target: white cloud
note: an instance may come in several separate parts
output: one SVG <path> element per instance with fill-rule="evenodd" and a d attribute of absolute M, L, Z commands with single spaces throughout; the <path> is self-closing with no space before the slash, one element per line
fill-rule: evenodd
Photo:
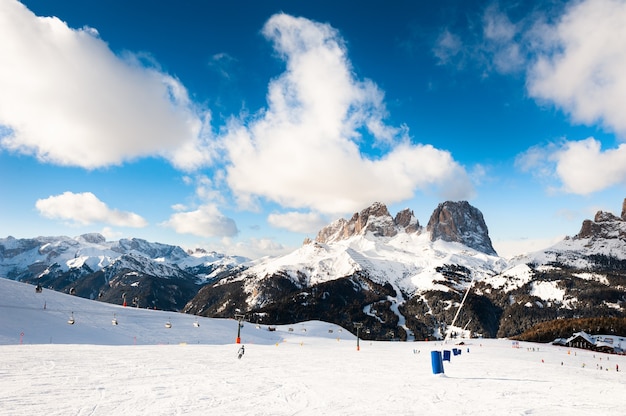
<path fill-rule="evenodd" d="M 617 0 L 587 0 L 571 4 L 554 25 L 541 24 L 541 30 L 535 30 L 533 34 L 540 37 L 536 44 L 542 49 L 537 51 L 537 56 L 528 73 L 528 88 L 531 95 L 535 98 L 553 103 L 571 115 L 573 121 L 592 125 L 598 123 L 622 136 L 626 135 L 626 119 L 623 115 L 623 110 L 626 106 L 626 27 L 626 2 Z"/>
<path fill-rule="evenodd" d="M 623 115 L 626 101 L 626 2 L 619 0 L 583 0 L 568 4 L 554 16 L 533 14 L 515 23 L 511 22 L 506 15 L 495 7 L 488 7 L 484 13 L 482 41 L 493 54 L 493 66 L 498 72 L 507 73 L 519 66 L 525 68 L 528 94 L 541 103 L 553 104 L 570 116 L 573 122 L 602 127 L 617 134 L 621 139 L 626 138 L 626 119 Z M 622 145 L 612 149 L 602 150 L 600 140 L 589 138 L 584 140 L 566 140 L 546 146 L 534 146 L 516 158 L 516 166 L 542 179 L 559 179 L 561 191 L 578 194 L 588 194 L 626 182 L 626 147 Z"/>
<path fill-rule="evenodd" d="M 242 241 L 234 241 L 229 238 L 223 238 L 218 245 L 210 245 L 206 247 L 209 250 L 213 250 L 227 254 L 243 256 L 252 259 L 259 259 L 263 257 L 274 257 L 284 255 L 293 252 L 297 247 L 286 246 L 272 239 L 266 238 L 256 239 L 258 238 L 252 238 Z"/>
<path fill-rule="evenodd" d="M 537 178 L 543 180 L 551 180 L 556 179 L 561 183 L 559 191 L 583 195 L 587 195 L 620 184 L 626 183 L 626 144 L 621 144 L 616 149 L 602 150 L 600 141 L 591 137 L 584 140 L 574 141 L 563 140 L 559 143 L 554 143 L 544 146 L 534 146 L 517 156 L 515 163 L 517 168 L 525 172 L 530 172 Z"/>
<path fill-rule="evenodd" d="M 64 192 L 63 194 L 42 199 L 37 200 L 35 206 L 42 216 L 53 219 L 60 219 L 84 225 L 89 225 L 95 223 L 103 223 L 118 226 L 139 228 L 147 226 L 147 222 L 140 216 L 134 213 L 121 211 L 109 208 L 106 204 L 99 200 L 94 194 L 89 192 L 81 193 Z"/>
<path fill-rule="evenodd" d="M 573 122 L 601 126 L 622 136 L 626 136 L 626 121 L 622 110 L 626 105 L 626 46 L 626 3 L 622 0 L 584 0 L 566 3 L 562 9 L 543 7 L 543 13 L 538 9 L 514 22 L 507 16 L 506 11 L 494 5 L 487 6 L 482 16 L 482 32 L 476 42 L 469 34 L 464 45 L 458 35 L 444 30 L 435 45 L 434 52 L 442 63 L 451 63 L 452 58 L 463 59 L 470 56 L 487 70 L 495 70 L 500 73 L 524 71 L 529 95 L 542 103 L 553 104 L 571 116 Z"/>
<path fill-rule="evenodd" d="M 529 239 L 525 238 L 521 239 L 492 241 L 494 248 L 499 256 L 506 258 L 512 258 L 516 256 L 542 250 L 548 248 L 557 243 L 565 238 L 565 236 L 558 236 L 558 237 L 539 239 Z"/>
<path fill-rule="evenodd" d="M 555 176 L 554 162 L 550 156 L 559 149 L 561 145 L 554 143 L 543 146 L 541 145 L 535 145 L 516 156 L 514 164 L 516 168 L 520 169 L 523 172 L 528 172 L 537 178 L 542 179 L 548 179 Z M 563 140 L 564 144 L 567 141 Z"/>
<path fill-rule="evenodd" d="M 511 73 L 523 70 L 527 62 L 522 38 L 524 37 L 523 24 L 512 22 L 504 12 L 496 5 L 492 4 L 485 9 L 482 15 L 482 20 L 478 26 L 482 28 L 482 32 L 478 35 L 472 34 L 461 35 L 451 32 L 449 28 L 444 28 L 436 40 L 433 49 L 433 53 L 441 65 L 452 65 L 460 69 L 466 67 L 469 61 L 476 61 L 485 74 L 494 71 L 501 73 Z M 476 35 L 479 40 L 475 39 Z"/>
<path fill-rule="evenodd" d="M 204 237 L 220 237 L 225 236 L 232 237 L 238 235 L 238 230 L 234 220 L 223 215 L 215 205 L 211 204 L 206 204 L 193 211 L 177 212 L 171 215 L 171 217 L 160 225 L 174 229 L 177 233 L 194 235 Z"/>
<path fill-rule="evenodd" d="M 397 202 L 411 198 L 416 190 L 439 189 L 452 199 L 467 199 L 473 190 L 465 171 L 448 153 L 427 145 L 410 145 L 405 127 L 395 128 L 385 124 L 384 94 L 369 80 L 361 81 L 355 78 L 341 38 L 331 26 L 279 13 L 268 20 L 262 32 L 273 43 L 276 50 L 286 61 L 287 71 L 270 83 L 267 96 L 268 108 L 246 126 L 232 123 L 224 141 L 231 162 L 227 167 L 227 181 L 241 204 L 253 204 L 256 197 L 265 198 L 291 208 L 306 207 L 321 213 L 338 213 L 353 212 L 374 201 Z M 375 140 L 371 147 L 381 150 L 381 155 L 371 156 L 361 151 L 359 145 L 367 140 Z M 360 131 L 367 131 L 368 137 L 361 136 Z"/>
<path fill-rule="evenodd" d="M 568 192 L 579 194 L 589 194 L 620 183 L 626 183 L 626 145 L 622 144 L 618 148 L 605 151 L 601 151 L 601 143 L 593 138 L 589 138 L 585 140 L 567 142 L 562 148 L 551 156 L 557 162 L 556 171 L 563 184 L 563 189 Z"/>
<path fill-rule="evenodd" d="M 433 51 L 434 55 L 438 59 L 440 64 L 445 65 L 449 64 L 457 57 L 463 55 L 463 43 L 460 37 L 452 32 L 448 29 L 444 29 L 441 33 L 436 41 Z"/>
<path fill-rule="evenodd" d="M 523 68 L 525 63 L 525 56 L 522 52 L 520 46 L 516 40 L 520 33 L 520 29 L 503 13 L 495 6 L 488 7 L 483 17 L 483 38 L 484 42 L 482 48 L 485 54 L 490 58 L 489 60 L 498 72 L 505 73 L 514 72 Z"/>
<path fill-rule="evenodd" d="M 315 233 L 324 226 L 328 224 L 328 220 L 319 214 L 310 212 L 311 213 L 289 212 L 288 213 L 276 214 L 270 214 L 268 217 L 268 223 L 275 227 L 287 229 L 287 230 L 299 233 Z"/>
<path fill-rule="evenodd" d="M 115 164 L 141 157 L 158 155 L 166 158 L 182 170 L 200 167 L 212 157 L 203 138 L 203 124 L 211 120 L 204 119 L 191 103 L 184 87 L 176 78 L 161 72 L 153 65 L 147 66 L 144 58 L 128 53 L 123 59 L 113 54 L 105 42 L 97 38 L 97 30 L 90 28 L 72 29 L 55 17 L 37 17 L 17 1 L 1 1 L 0 6 L 0 52 L 3 58 L 0 70 L 0 124 L 5 126 L 0 137 L 0 145 L 9 150 L 37 156 L 40 160 L 61 165 L 78 166 L 90 169 Z"/>
<path fill-rule="evenodd" d="M 100 232 L 106 239 L 107 240 L 111 241 L 112 240 L 118 240 L 124 237 L 124 234 L 111 228 L 112 227 L 104 227 Z"/>

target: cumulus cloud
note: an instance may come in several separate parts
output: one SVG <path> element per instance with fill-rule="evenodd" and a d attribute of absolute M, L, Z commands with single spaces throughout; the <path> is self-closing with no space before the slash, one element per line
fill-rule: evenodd
<path fill-rule="evenodd" d="M 226 169 L 228 185 L 237 195 L 241 204 L 252 204 L 258 196 L 292 208 L 308 208 L 321 213 L 338 213 L 353 212 L 377 199 L 392 203 L 411 198 L 416 190 L 435 189 L 447 190 L 449 198 L 464 199 L 471 195 L 472 187 L 465 170 L 446 152 L 427 145 L 411 145 L 405 127 L 388 126 L 384 121 L 387 114 L 384 104 L 384 95 L 372 81 L 356 79 L 346 53 L 345 45 L 338 32 L 329 25 L 278 13 L 269 19 L 262 32 L 286 63 L 286 71 L 269 84 L 267 97 L 268 107 L 248 124 L 233 122 L 224 140 L 229 162 Z M 362 151 L 362 143 L 380 151 L 376 155 Z"/>
<path fill-rule="evenodd" d="M 239 232 L 234 221 L 221 213 L 215 204 L 205 204 L 194 210 L 188 211 L 176 212 L 166 221 L 160 224 L 160 225 L 174 229 L 177 233 L 194 235 L 202 237 L 235 237 Z"/>
<path fill-rule="evenodd" d="M 275 227 L 287 229 L 287 230 L 300 233 L 314 233 L 323 227 L 328 224 L 328 220 L 324 217 L 317 213 L 311 213 L 289 212 L 280 214 L 275 213 L 268 216 L 268 223 Z"/>
<path fill-rule="evenodd" d="M 619 0 L 583 0 L 566 4 L 562 9 L 536 11 L 515 22 L 511 21 L 504 10 L 492 5 L 486 8 L 483 14 L 479 41 L 463 45 L 467 52 L 461 53 L 459 35 L 444 31 L 433 51 L 442 63 L 451 63 L 452 58 L 465 59 L 468 54 L 488 71 L 494 70 L 503 74 L 520 71 L 525 74 L 528 95 L 542 104 L 553 105 L 569 116 L 572 122 L 600 127 L 617 134 L 618 138 L 626 139 L 626 121 L 622 109 L 626 107 L 626 33 L 626 2 Z M 560 190 L 568 193 L 587 194 L 626 182 L 625 170 L 626 152 L 624 145 L 611 149 L 602 150 L 602 143 L 593 137 L 582 140 L 564 140 L 545 146 L 534 146 L 516 158 L 516 166 L 542 179 L 550 178 L 560 180 Z"/>
<path fill-rule="evenodd" d="M 37 200 L 35 206 L 42 216 L 53 219 L 67 220 L 74 223 L 85 225 L 89 225 L 95 223 L 103 223 L 116 226 L 140 228 L 147 225 L 146 220 L 134 213 L 109 208 L 106 204 L 98 199 L 94 194 L 89 192 L 81 193 L 64 192 L 63 194 L 42 199 Z"/>
<path fill-rule="evenodd" d="M 623 138 L 626 134 L 626 121 L 622 110 L 626 105 L 626 73 L 623 69 L 626 65 L 626 2 L 610 0 L 587 0 L 574 3 L 565 9 L 562 15 L 552 25 L 542 21 L 538 21 L 531 35 L 536 39 L 537 51 L 528 68 L 527 83 L 530 95 L 540 101 L 552 103 L 571 116 L 572 121 L 589 125 L 599 125 Z M 549 150 L 548 160 L 554 164 L 554 172 L 561 182 L 562 191 L 579 194 L 589 194 L 619 184 L 626 183 L 626 146 L 621 145 L 616 148 L 603 150 L 601 142 L 593 137 L 582 140 L 563 141 L 558 148 Z"/>
<path fill-rule="evenodd" d="M 626 106 L 626 35 L 626 2 L 617 0 L 587 0 L 571 4 L 555 24 L 542 24 L 541 29 L 533 32 L 542 41 L 537 43 L 541 48 L 528 71 L 528 89 L 532 97 L 552 103 L 571 115 L 573 121 L 592 125 L 599 124 L 623 137 L 626 133 L 626 119 L 623 115 L 623 110 Z"/>
<path fill-rule="evenodd" d="M 537 178 L 551 183 L 556 178 L 560 183 L 559 190 L 563 192 L 586 195 L 620 184 L 626 183 L 626 145 L 623 144 L 614 149 L 602 150 L 601 142 L 592 137 L 583 140 L 575 141 L 563 140 L 558 143 L 553 143 L 543 146 L 534 146 L 516 157 L 515 166 L 522 171 L 530 173 Z"/>
<path fill-rule="evenodd" d="M 18 1 L 0 1 L 0 53 L 3 57 L 0 73 L 0 128 L 0 146 L 13 151 L 36 156 L 44 162 L 90 169 L 117 164 L 144 156 L 163 156 L 180 169 L 194 169 L 208 162 L 212 156 L 203 137 L 203 124 L 209 121 L 190 101 L 186 89 L 176 78 L 160 71 L 156 66 L 140 56 L 127 53 L 124 57 L 116 56 L 92 28 L 72 29 L 55 17 L 37 17 Z"/>
<path fill-rule="evenodd" d="M 567 142 L 564 147 L 551 156 L 557 163 L 556 171 L 562 182 L 564 191 L 579 194 L 589 194 L 620 183 L 626 183 L 626 145 L 622 144 L 615 149 L 601 151 L 601 143 L 593 138 L 589 138 L 585 140 Z"/>

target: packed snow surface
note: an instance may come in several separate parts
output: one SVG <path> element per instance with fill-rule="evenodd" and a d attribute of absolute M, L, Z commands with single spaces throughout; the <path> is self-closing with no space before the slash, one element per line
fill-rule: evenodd
<path fill-rule="evenodd" d="M 13 416 L 50 415 L 364 415 L 484 415 L 625 414 L 626 357 L 569 348 L 507 340 L 467 339 L 447 342 L 381 342 L 359 341 L 345 329 L 318 320 L 276 327 L 274 331 L 247 321 L 239 330 L 246 353 L 238 360 L 237 323 L 234 319 L 212 319 L 168 312 L 120 307 L 45 290 L 37 295 L 33 286 L 0 278 L 0 414 Z M 462 353 L 444 362 L 444 374 L 433 374 L 431 352 L 455 349 Z"/>

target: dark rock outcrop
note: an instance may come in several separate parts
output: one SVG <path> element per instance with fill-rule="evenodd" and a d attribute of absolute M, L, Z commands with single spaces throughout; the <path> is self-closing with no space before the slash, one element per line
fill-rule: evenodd
<path fill-rule="evenodd" d="M 415 216 L 412 210 L 407 208 L 397 213 L 394 219 L 395 224 L 399 227 L 403 228 L 407 233 L 414 233 L 420 230 L 419 222 Z"/>
<path fill-rule="evenodd" d="M 431 241 L 439 240 L 461 243 L 469 247 L 490 255 L 497 255 L 490 240 L 487 227 L 482 214 L 478 209 L 472 206 L 466 201 L 452 202 L 454 201 L 447 201 L 438 205 L 431 216 L 426 228 L 431 234 Z"/>
<path fill-rule="evenodd" d="M 626 198 L 623 204 L 621 218 L 611 213 L 603 211 L 598 211 L 592 221 L 588 219 L 583 221 L 580 232 L 573 238 L 613 239 L 618 238 L 626 241 Z"/>

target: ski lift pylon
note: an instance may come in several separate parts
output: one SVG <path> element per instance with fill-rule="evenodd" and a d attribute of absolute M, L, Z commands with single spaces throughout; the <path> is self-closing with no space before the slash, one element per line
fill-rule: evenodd
<path fill-rule="evenodd" d="M 112 320 L 112 325 L 116 326 L 117 324 L 118 326 L 118 322 L 116 318 L 116 314 L 114 314 L 114 316 Z"/>
<path fill-rule="evenodd" d="M 67 324 L 73 325 L 75 322 L 73 314 L 73 312 L 72 312 L 70 317 L 67 322 L 69 323 Z"/>

